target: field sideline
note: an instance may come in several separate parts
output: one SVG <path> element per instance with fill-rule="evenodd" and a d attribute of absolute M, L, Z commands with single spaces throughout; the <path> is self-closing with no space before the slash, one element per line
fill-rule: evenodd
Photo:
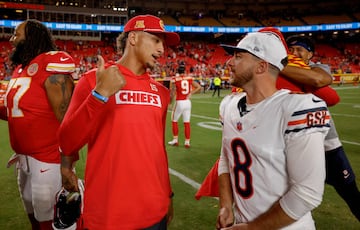
<path fill-rule="evenodd" d="M 219 155 L 221 140 L 221 127 L 218 121 L 218 106 L 223 96 L 227 94 L 229 90 L 222 90 L 220 98 L 210 96 L 212 92 L 194 95 L 192 100 L 193 104 L 191 125 L 192 129 L 191 148 L 186 150 L 183 146 L 183 131 L 181 123 L 179 123 L 180 133 L 180 147 L 167 146 L 172 185 L 175 193 L 174 201 L 175 217 L 169 228 L 170 230 L 215 229 L 215 222 L 218 209 L 218 200 L 206 197 L 198 201 L 193 199 L 198 187 Z M 336 106 L 330 109 L 348 157 L 357 176 L 357 181 L 360 186 L 360 126 L 359 122 L 360 116 L 360 87 L 337 87 L 338 92 L 342 101 Z M 5 168 L 6 163 L 12 152 L 9 146 L 6 122 L 0 121 L 0 202 L 0 229 L 30 229 L 29 225 L 18 194 L 14 170 Z M 346 205 L 336 193 L 332 187 L 326 186 L 323 202 L 313 213 L 317 228 L 321 230 L 336 229 L 360 229 L 360 224 L 352 215 Z M 85 165 L 86 151 L 82 150 L 80 159 L 77 165 L 77 172 L 82 178 Z M 169 111 L 167 120 L 166 141 L 171 140 L 171 124 Z"/>

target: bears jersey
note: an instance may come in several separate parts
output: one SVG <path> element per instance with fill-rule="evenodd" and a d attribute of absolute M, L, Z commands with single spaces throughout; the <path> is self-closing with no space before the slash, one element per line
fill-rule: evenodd
<path fill-rule="evenodd" d="M 219 111 L 223 122 L 222 157 L 227 162 L 234 195 L 235 209 L 235 216 L 238 223 L 251 221 L 268 210 L 274 203 L 283 197 L 293 195 L 291 184 L 295 184 L 310 183 L 303 178 L 301 173 L 307 173 L 312 170 L 311 177 L 314 181 L 322 181 L 319 188 L 314 188 L 317 193 L 322 194 L 324 184 L 325 170 L 323 140 L 329 128 L 329 122 L 330 116 L 324 101 L 311 94 L 293 94 L 286 90 L 280 90 L 270 97 L 254 105 L 246 105 L 246 93 L 230 94 Z M 295 140 L 303 138 L 304 134 L 311 134 L 321 135 L 319 146 L 320 151 L 316 152 L 309 151 L 305 157 L 301 151 L 295 154 L 289 151 Z M 308 212 L 301 217 L 292 213 L 291 217 L 299 220 L 286 229 L 304 229 L 304 226 L 313 226 L 312 215 Z M 299 186 L 296 194 L 300 196 L 305 191 Z M 289 205 L 281 203 L 283 209 L 290 210 Z M 303 167 L 300 173 L 295 171 L 297 167 Z M 310 156 L 316 163 L 306 161 Z M 295 207 L 301 206 L 296 202 Z M 219 170 L 219 174 L 226 173 Z M 285 195 L 288 191 L 290 195 Z M 302 148 L 306 148 L 305 144 Z M 304 199 L 310 203 L 311 201 Z M 287 211 L 288 216 L 290 211 Z"/>
<path fill-rule="evenodd" d="M 50 76 L 56 74 L 65 74 L 70 75 L 75 69 L 75 64 L 72 57 L 65 52 L 57 51 L 46 52 L 35 57 L 24 69 L 20 65 L 13 71 L 13 75 L 8 85 L 5 97 L 5 105 L 7 109 L 7 116 L 9 129 L 9 133 L 11 145 L 14 151 L 19 154 L 29 155 L 41 161 L 51 163 L 60 163 L 60 158 L 58 147 L 58 143 L 56 134 L 60 123 L 55 116 L 52 108 L 48 101 L 46 90 L 44 86 L 45 80 Z"/>
<path fill-rule="evenodd" d="M 176 100 L 184 100 L 188 99 L 189 94 L 190 94 L 192 89 L 193 79 L 191 76 L 187 76 L 183 74 L 181 74 L 181 75 L 173 77 L 171 81 L 176 87 Z"/>

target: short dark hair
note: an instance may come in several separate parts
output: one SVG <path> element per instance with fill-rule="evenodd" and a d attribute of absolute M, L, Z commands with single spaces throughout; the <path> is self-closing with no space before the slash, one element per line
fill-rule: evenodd
<path fill-rule="evenodd" d="M 125 49 L 126 43 L 128 36 L 129 32 L 122 32 L 116 39 L 116 44 L 117 52 L 119 52 L 123 54 L 123 53 Z"/>
<path fill-rule="evenodd" d="M 177 70 L 178 73 L 181 74 L 185 73 L 186 68 L 185 67 L 184 65 L 180 65 Z"/>
<path fill-rule="evenodd" d="M 306 36 L 298 35 L 294 35 L 287 38 L 286 41 L 288 47 L 295 46 L 301 46 L 308 50 L 308 51 L 313 52 L 315 51 L 315 46 L 314 41 L 310 38 Z"/>

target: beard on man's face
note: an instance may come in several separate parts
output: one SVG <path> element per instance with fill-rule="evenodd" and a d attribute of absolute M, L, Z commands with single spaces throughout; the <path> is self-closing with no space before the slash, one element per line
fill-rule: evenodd
<path fill-rule="evenodd" d="M 10 61 L 11 61 L 13 65 L 18 66 L 16 65 L 22 64 L 24 63 L 25 45 L 25 40 L 22 40 L 18 42 L 10 55 Z"/>

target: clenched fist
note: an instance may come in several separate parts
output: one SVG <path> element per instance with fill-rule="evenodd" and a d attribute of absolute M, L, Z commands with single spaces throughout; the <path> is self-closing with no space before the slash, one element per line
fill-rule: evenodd
<path fill-rule="evenodd" d="M 105 97 L 109 97 L 117 92 L 122 88 L 123 88 L 126 83 L 126 81 L 124 77 L 117 66 L 113 65 L 107 68 L 104 67 L 105 63 L 104 58 L 100 55 L 98 55 L 98 59 L 96 75 L 96 85 L 94 89 L 94 90 L 100 94 Z"/>

